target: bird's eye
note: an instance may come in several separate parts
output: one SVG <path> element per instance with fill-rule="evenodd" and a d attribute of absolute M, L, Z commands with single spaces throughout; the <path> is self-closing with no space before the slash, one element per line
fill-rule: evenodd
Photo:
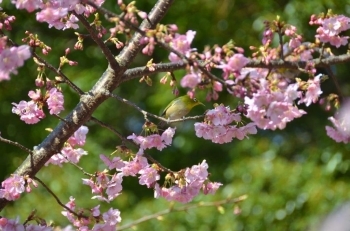
<path fill-rule="evenodd" d="M 192 99 L 194 100 L 192 101 L 197 102 L 197 99 L 195 98 Z"/>

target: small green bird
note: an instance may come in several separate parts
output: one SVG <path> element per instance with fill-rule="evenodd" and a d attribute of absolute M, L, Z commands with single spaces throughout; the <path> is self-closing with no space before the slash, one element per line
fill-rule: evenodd
<path fill-rule="evenodd" d="M 191 99 L 188 95 L 184 95 L 172 100 L 164 110 L 162 114 L 163 117 L 170 120 L 180 119 L 182 118 L 189 113 L 192 109 L 194 107 L 198 105 L 203 105 L 204 107 L 204 104 L 199 101 L 195 98 Z"/>

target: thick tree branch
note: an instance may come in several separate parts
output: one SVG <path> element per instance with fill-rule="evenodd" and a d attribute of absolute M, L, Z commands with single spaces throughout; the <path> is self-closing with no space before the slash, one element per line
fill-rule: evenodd
<path fill-rule="evenodd" d="M 151 71 L 146 67 L 138 67 L 129 69 L 123 74 L 123 78 L 121 82 L 125 82 L 130 80 L 139 78 L 143 76 L 150 75 L 162 72 L 170 72 L 182 69 L 189 63 L 185 61 L 179 61 L 172 63 L 166 63 L 154 64 L 152 67 L 156 70 Z M 293 62 L 289 61 L 277 60 L 273 60 L 268 64 L 258 60 L 252 60 L 245 66 L 248 67 L 256 68 L 256 67 L 269 69 L 274 68 L 287 68 L 296 70 L 300 68 L 304 68 L 307 63 L 304 61 Z M 342 63 L 350 62 L 350 54 L 346 54 L 342 55 L 336 56 L 331 56 L 322 59 L 316 58 L 310 61 L 310 62 L 314 63 L 316 67 L 327 67 L 331 65 Z"/>
<path fill-rule="evenodd" d="M 142 47 L 139 41 L 142 36 L 138 33 L 136 33 L 126 47 L 122 50 L 120 54 L 116 59 L 120 67 L 114 70 L 109 66 L 98 81 L 89 92 L 81 96 L 80 101 L 76 107 L 67 115 L 64 122 L 61 121 L 55 129 L 33 150 L 33 154 L 28 156 L 24 161 L 17 169 L 14 174 L 23 175 L 21 176 L 28 175 L 33 178 L 36 174 L 53 155 L 60 152 L 64 144 L 67 140 L 76 130 L 90 119 L 92 114 L 98 106 L 109 97 L 104 92 L 111 92 L 120 84 L 124 73 Z M 174 0 L 159 0 L 148 15 L 148 19 L 143 21 L 140 27 L 141 30 L 146 30 L 157 24 L 163 17 L 169 8 Z M 0 211 L 6 206 L 7 201 L 1 198 L 0 203 Z"/>

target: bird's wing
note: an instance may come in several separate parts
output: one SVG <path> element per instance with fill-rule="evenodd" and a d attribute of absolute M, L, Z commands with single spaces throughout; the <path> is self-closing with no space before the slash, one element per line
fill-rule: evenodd
<path fill-rule="evenodd" d="M 171 101 L 168 105 L 163 111 L 161 115 L 161 116 L 165 116 L 166 112 L 168 109 L 170 107 L 174 104 L 177 99 L 175 99 Z"/>

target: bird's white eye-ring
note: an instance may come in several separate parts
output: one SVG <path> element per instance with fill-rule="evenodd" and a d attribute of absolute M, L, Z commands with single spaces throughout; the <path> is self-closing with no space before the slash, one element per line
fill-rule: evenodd
<path fill-rule="evenodd" d="M 192 101 L 197 102 L 197 99 L 195 98 L 192 99 L 194 100 Z"/>

